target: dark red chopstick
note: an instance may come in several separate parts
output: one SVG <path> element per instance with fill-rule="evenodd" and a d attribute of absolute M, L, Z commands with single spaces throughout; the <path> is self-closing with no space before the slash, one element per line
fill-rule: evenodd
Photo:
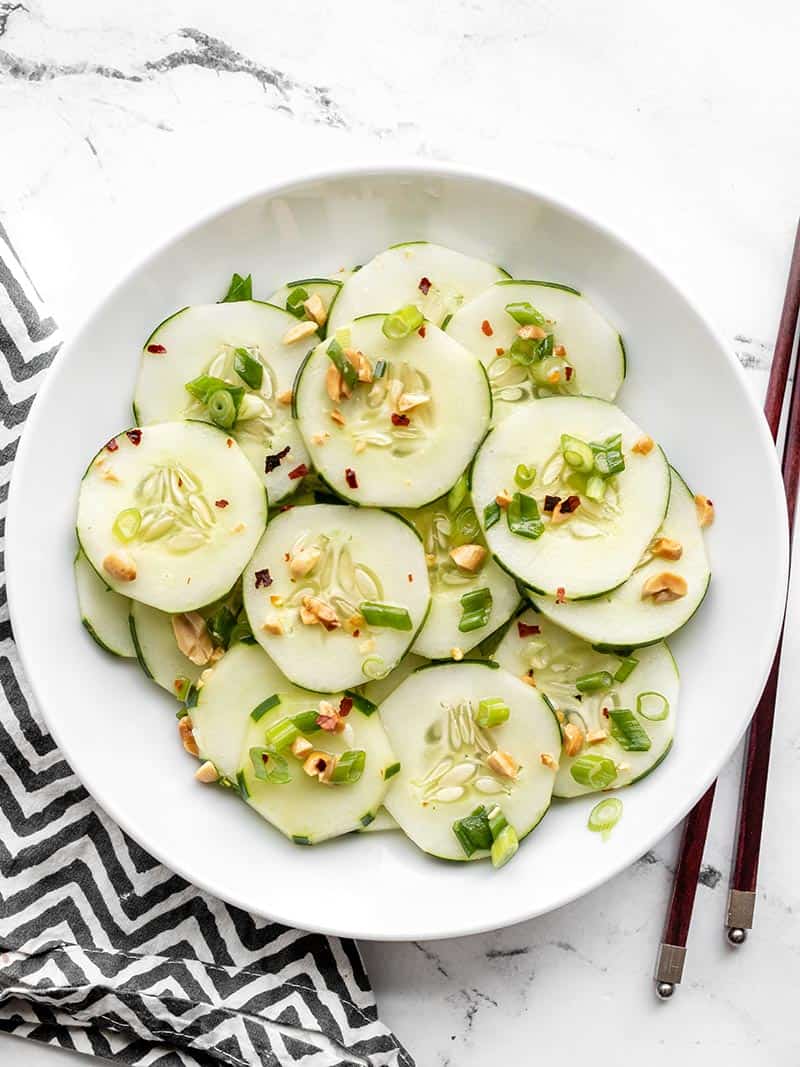
<path fill-rule="evenodd" d="M 762 827 L 769 757 L 782 642 L 782 632 L 771 670 L 750 729 L 740 805 L 740 821 L 726 922 L 731 943 L 740 944 L 751 924 Z M 689 814 L 685 822 L 669 907 L 655 972 L 656 990 L 662 999 L 671 996 L 681 979 L 698 878 L 705 845 L 715 789 L 715 782 Z M 764 411 L 773 439 L 777 440 L 800 310 L 800 222 L 797 228 L 784 301 L 770 374 Z M 800 470 L 800 375 L 795 375 L 783 467 L 791 534 Z"/>

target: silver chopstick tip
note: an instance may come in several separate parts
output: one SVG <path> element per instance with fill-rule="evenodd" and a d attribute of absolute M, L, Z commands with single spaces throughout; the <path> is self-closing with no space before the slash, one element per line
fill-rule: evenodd
<path fill-rule="evenodd" d="M 737 947 L 742 945 L 747 939 L 748 933 L 746 929 L 739 927 L 732 927 L 727 929 L 727 939 L 730 945 Z"/>
<path fill-rule="evenodd" d="M 668 1000 L 673 996 L 676 987 L 675 983 L 663 981 L 656 983 L 656 993 L 659 998 L 663 1000 Z"/>

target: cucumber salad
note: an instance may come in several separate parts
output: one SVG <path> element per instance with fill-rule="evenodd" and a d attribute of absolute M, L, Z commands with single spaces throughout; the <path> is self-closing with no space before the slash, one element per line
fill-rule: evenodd
<path fill-rule="evenodd" d="M 387 248 L 361 267 L 273 284 L 256 300 L 251 275 L 235 274 L 220 301 L 187 306 L 166 317 L 143 343 L 133 403 L 135 425 L 121 428 L 90 459 L 78 493 L 75 577 L 81 621 L 103 650 L 131 661 L 174 699 L 179 741 L 197 761 L 196 781 L 226 789 L 297 845 L 308 846 L 350 832 L 400 831 L 424 853 L 454 861 L 487 859 L 500 869 L 556 802 L 602 793 L 588 816 L 588 829 L 607 837 L 623 813 L 619 791 L 653 771 L 669 755 L 677 730 L 679 671 L 666 640 L 697 612 L 711 581 L 704 532 L 715 516 L 711 499 L 694 493 L 668 460 L 666 449 L 616 403 L 626 372 L 626 350 L 615 328 L 580 292 L 558 280 L 517 280 L 495 264 L 429 242 L 414 241 Z"/>

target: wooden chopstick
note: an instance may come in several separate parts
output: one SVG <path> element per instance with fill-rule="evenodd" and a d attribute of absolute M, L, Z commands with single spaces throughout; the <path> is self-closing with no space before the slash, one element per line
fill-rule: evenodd
<path fill-rule="evenodd" d="M 770 673 L 750 728 L 740 805 L 739 828 L 726 921 L 730 943 L 741 944 L 752 921 L 769 757 L 783 635 L 782 630 Z M 714 782 L 686 818 L 669 906 L 655 971 L 656 991 L 663 1000 L 670 997 L 682 977 L 688 936 L 715 790 Z M 800 227 L 798 223 L 765 402 L 765 414 L 773 439 L 777 441 L 800 311 Z M 783 467 L 791 537 L 800 469 L 800 374 L 796 373 L 793 385 Z"/>

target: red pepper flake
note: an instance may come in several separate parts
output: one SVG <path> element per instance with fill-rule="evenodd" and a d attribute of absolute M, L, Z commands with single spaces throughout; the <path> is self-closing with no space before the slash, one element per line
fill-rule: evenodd
<path fill-rule="evenodd" d="M 266 456 L 264 469 L 267 474 L 278 468 L 283 460 L 290 451 L 290 446 L 287 446 L 277 453 Z"/>
<path fill-rule="evenodd" d="M 421 277 L 418 287 L 423 295 L 427 296 L 432 284 L 430 280 L 426 277 Z"/>
<path fill-rule="evenodd" d="M 560 502 L 561 498 L 557 496 L 546 495 L 544 502 L 544 512 L 553 512 Z"/>
<path fill-rule="evenodd" d="M 354 489 L 358 489 L 358 483 L 356 473 L 353 469 L 349 467 L 345 469 L 345 479 L 349 488 Z"/>
<path fill-rule="evenodd" d="M 229 506 L 229 501 L 223 498 L 215 501 L 215 506 L 218 508 L 223 509 Z"/>
<path fill-rule="evenodd" d="M 233 440 L 231 438 L 227 438 L 226 440 L 226 444 L 228 448 L 231 448 L 233 444 Z"/>
<path fill-rule="evenodd" d="M 564 369 L 565 377 L 567 381 L 570 381 L 572 377 L 574 372 L 572 366 L 566 366 Z"/>
<path fill-rule="evenodd" d="M 119 445 L 115 437 L 110 439 L 105 446 L 106 450 L 113 453 L 119 449 Z"/>
<path fill-rule="evenodd" d="M 557 587 L 555 601 L 558 604 L 563 604 L 565 600 L 565 587 Z"/>
<path fill-rule="evenodd" d="M 131 429 L 133 430 L 126 431 L 126 435 L 134 446 L 138 446 L 141 442 L 142 436 L 142 431 L 139 429 Z"/>
<path fill-rule="evenodd" d="M 506 350 L 502 347 L 497 347 L 496 350 L 496 355 L 499 357 L 504 355 L 505 351 Z"/>
<path fill-rule="evenodd" d="M 353 701 L 351 697 L 345 696 L 340 700 L 339 709 L 339 714 L 344 717 L 348 715 L 352 709 L 353 705 Z"/>
<path fill-rule="evenodd" d="M 484 319 L 481 325 L 481 329 L 484 335 L 488 337 L 492 336 L 494 332 L 491 325 L 488 320 Z"/>
<path fill-rule="evenodd" d="M 519 620 L 517 624 L 518 633 L 521 639 L 528 636 L 541 634 L 541 630 L 540 626 L 533 624 L 527 624 Z"/>
<path fill-rule="evenodd" d="M 268 568 L 255 571 L 255 588 L 268 588 L 273 584 L 273 580 L 271 576 Z"/>
<path fill-rule="evenodd" d="M 360 631 L 361 630 L 357 629 L 353 631 L 352 636 L 357 639 L 360 635 Z"/>
<path fill-rule="evenodd" d="M 296 480 L 304 477 L 309 472 L 306 464 L 302 463 L 291 471 L 289 472 L 288 477 L 291 480 Z"/>
<path fill-rule="evenodd" d="M 148 344 L 147 347 L 147 352 L 156 355 L 161 355 L 166 354 L 167 350 L 163 345 L 159 344 Z"/>
<path fill-rule="evenodd" d="M 605 718 L 609 718 L 609 712 L 607 708 L 602 708 L 602 713 Z"/>
<path fill-rule="evenodd" d="M 409 416 L 405 414 L 391 413 L 391 421 L 394 426 L 408 426 L 410 422 Z"/>
<path fill-rule="evenodd" d="M 293 509 L 294 505 L 288 504 L 284 504 L 286 505 L 282 505 L 279 509 L 280 512 L 284 512 Z"/>
<path fill-rule="evenodd" d="M 419 336 L 424 339 L 426 336 L 426 326 L 423 324 L 417 331 Z"/>
<path fill-rule="evenodd" d="M 412 572 L 407 574 L 407 579 L 409 583 L 413 583 L 413 576 Z"/>
<path fill-rule="evenodd" d="M 571 495 L 560 503 L 560 512 L 563 514 L 569 514 L 575 511 L 580 505 L 581 501 L 579 495 Z"/>

